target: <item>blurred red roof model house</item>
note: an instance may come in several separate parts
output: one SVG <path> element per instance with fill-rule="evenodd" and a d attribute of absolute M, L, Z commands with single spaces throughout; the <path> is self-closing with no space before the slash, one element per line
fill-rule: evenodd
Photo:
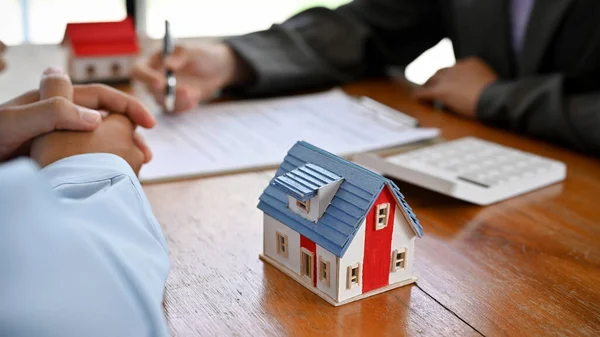
<path fill-rule="evenodd" d="M 140 53 L 136 33 L 132 18 L 127 17 L 124 21 L 116 22 L 71 23 L 67 25 L 63 43 L 69 49 L 68 68 L 72 81 L 77 83 L 94 82 L 106 82 L 110 83 L 130 80 L 134 59 Z"/>

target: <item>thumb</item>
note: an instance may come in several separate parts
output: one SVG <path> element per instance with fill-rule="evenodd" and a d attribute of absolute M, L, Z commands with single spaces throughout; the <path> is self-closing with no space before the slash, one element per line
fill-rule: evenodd
<path fill-rule="evenodd" d="M 73 86 L 71 81 L 68 75 L 58 68 L 50 67 L 45 70 L 41 79 L 39 91 L 40 95 L 40 99 L 47 99 L 53 97 L 63 97 L 71 101 L 73 100 Z"/>
<path fill-rule="evenodd" d="M 15 123 L 14 127 L 18 130 L 22 130 L 27 133 L 26 138 L 29 139 L 54 130 L 90 131 L 95 129 L 102 122 L 102 117 L 100 112 L 79 106 L 62 97 L 54 97 L 41 101 L 16 107 L 11 109 L 13 114 Z"/>

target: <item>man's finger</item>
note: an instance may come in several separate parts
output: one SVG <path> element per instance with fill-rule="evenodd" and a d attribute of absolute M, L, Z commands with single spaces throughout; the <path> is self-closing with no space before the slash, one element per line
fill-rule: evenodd
<path fill-rule="evenodd" d="M 26 133 L 23 139 L 29 139 L 54 130 L 90 131 L 95 129 L 101 122 L 102 118 L 100 113 L 97 111 L 77 106 L 63 97 L 53 97 L 48 99 L 37 102 L 8 109 L 11 117 L 11 127 Z"/>
<path fill-rule="evenodd" d="M 0 104 L 0 108 L 4 108 L 28 104 L 36 102 L 40 100 L 40 97 L 39 90 L 32 90 L 24 94 L 6 102 L 2 104 Z"/>
<path fill-rule="evenodd" d="M 141 168 L 144 163 L 145 158 L 145 154 L 141 150 L 136 147 L 133 150 L 134 152 L 131 160 L 134 162 L 129 163 L 133 170 L 136 175 L 139 175 Z"/>
<path fill-rule="evenodd" d="M 163 69 L 163 58 L 162 51 L 155 51 L 149 58 L 147 62 L 148 66 L 155 70 L 158 70 Z"/>
<path fill-rule="evenodd" d="M 438 70 L 435 74 L 428 79 L 423 86 L 427 87 L 436 85 L 437 84 L 448 74 L 450 68 L 446 67 L 448 68 L 443 68 Z"/>
<path fill-rule="evenodd" d="M 150 67 L 144 63 L 139 62 L 134 65 L 132 76 L 136 79 L 142 82 L 151 88 L 155 88 L 164 87 L 165 83 L 165 75 L 159 71 Z"/>
<path fill-rule="evenodd" d="M 43 74 L 40 84 L 40 100 L 48 99 L 54 97 L 62 97 L 70 101 L 74 100 L 73 99 L 73 86 L 69 77 L 60 69 L 51 67 L 46 69 Z"/>
<path fill-rule="evenodd" d="M 214 92 L 204 88 L 185 85 L 177 85 L 175 93 L 175 112 L 178 113 L 187 111 L 197 106 L 201 102 L 210 98 L 214 95 Z M 165 108 L 164 103 L 165 93 L 164 95 L 164 90 L 152 90 L 151 92 L 157 102 L 161 107 Z"/>
<path fill-rule="evenodd" d="M 445 67 L 443 68 L 442 68 L 436 71 L 435 75 L 441 76 L 445 76 L 445 74 L 447 74 L 452 67 Z"/>
<path fill-rule="evenodd" d="M 136 175 L 138 175 L 141 168 L 143 164 L 150 160 L 152 155 L 150 151 L 149 156 L 142 147 L 140 148 L 140 142 L 144 142 L 143 138 L 138 133 L 134 131 L 133 135 L 132 135 L 135 146 L 131 149 L 132 152 L 127 157 L 129 163 Z M 143 147 L 145 145 L 141 145 Z M 149 149 L 146 150 L 149 151 Z"/>
<path fill-rule="evenodd" d="M 415 89 L 412 95 L 415 98 L 419 100 L 430 101 L 438 100 L 442 97 L 440 97 L 440 92 L 438 88 L 434 86 L 428 87 L 423 86 L 419 88 Z"/>
<path fill-rule="evenodd" d="M 192 88 L 188 86 L 178 86 L 176 89 L 176 94 L 175 109 L 174 109 L 176 113 L 183 112 L 187 111 L 193 108 L 199 104 L 201 100 L 203 91 L 202 88 Z"/>
<path fill-rule="evenodd" d="M 191 90 L 191 88 L 182 87 L 178 87 L 176 90 L 175 112 L 184 112 L 189 110 L 196 106 L 199 102 L 199 98 L 200 94 L 196 92 L 201 90 Z"/>
<path fill-rule="evenodd" d="M 3 59 L 2 54 L 5 50 L 6 49 L 6 45 L 0 41 L 0 71 L 4 70 L 6 67 L 6 61 Z"/>
<path fill-rule="evenodd" d="M 429 78 L 423 85 L 423 87 L 428 87 L 435 86 L 440 81 L 440 77 L 435 74 Z"/>
<path fill-rule="evenodd" d="M 144 138 L 140 133 L 136 132 L 134 132 L 134 134 L 133 139 L 136 146 L 141 150 L 144 155 L 145 158 L 143 162 L 145 164 L 151 161 L 151 160 L 153 156 L 152 152 L 150 148 L 147 144 Z"/>
<path fill-rule="evenodd" d="M 215 91 L 208 88 L 202 87 L 182 86 L 177 88 L 176 93 L 179 104 L 175 111 L 186 111 L 191 109 L 195 107 L 202 102 L 213 98 Z"/>
<path fill-rule="evenodd" d="M 165 59 L 165 66 L 173 71 L 179 71 L 188 61 L 188 54 L 185 48 L 180 46 L 176 46 L 172 54 Z"/>
<path fill-rule="evenodd" d="M 84 106 L 91 109 L 97 109 L 107 110 L 113 113 L 118 113 L 123 114 L 130 118 L 134 124 L 147 128 L 151 128 L 156 124 L 156 120 L 149 110 L 138 100 L 132 96 L 106 85 L 92 84 L 86 85 L 76 86 L 74 92 L 74 102 L 78 105 Z"/>

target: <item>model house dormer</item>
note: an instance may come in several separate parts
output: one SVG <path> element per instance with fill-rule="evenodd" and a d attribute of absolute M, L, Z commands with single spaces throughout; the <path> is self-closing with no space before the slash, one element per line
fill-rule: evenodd
<path fill-rule="evenodd" d="M 322 217 L 338 190 L 343 178 L 317 165 L 308 163 L 293 170 L 274 179 L 273 185 L 288 195 L 288 203 L 287 207 L 294 213 L 312 222 L 316 222 Z"/>

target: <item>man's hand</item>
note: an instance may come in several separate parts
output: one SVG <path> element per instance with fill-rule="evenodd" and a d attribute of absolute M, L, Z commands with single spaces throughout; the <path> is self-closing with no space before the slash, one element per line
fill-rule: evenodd
<path fill-rule="evenodd" d="M 0 161 L 20 155 L 28 155 L 30 142 L 33 138 L 54 130 L 92 131 L 101 124 L 101 114 L 98 110 L 105 110 L 126 115 L 136 124 L 149 128 L 154 126 L 155 120 L 151 113 L 135 98 L 108 86 L 94 84 L 90 85 L 73 86 L 68 77 L 58 69 L 49 68 L 43 75 L 39 90 L 31 91 L 10 101 L 0 105 Z"/>
<path fill-rule="evenodd" d="M 175 110 L 177 112 L 188 110 L 194 107 L 200 102 L 210 98 L 226 86 L 246 84 L 251 76 L 250 70 L 228 45 L 222 44 L 205 44 L 192 48 L 177 46 L 172 55 L 164 60 L 160 51 L 155 52 L 149 59 L 138 63 L 134 67 L 133 76 L 144 83 L 159 104 L 164 105 L 165 79 L 165 69 L 170 69 L 175 72 L 177 79 Z"/>
<path fill-rule="evenodd" d="M 0 41 L 0 72 L 5 69 L 6 65 L 6 63 L 3 56 L 4 52 L 6 48 L 6 45 Z"/>
<path fill-rule="evenodd" d="M 437 101 L 442 103 L 452 111 L 461 115 L 473 118 L 476 116 L 476 109 L 481 94 L 486 87 L 497 80 L 498 76 L 495 71 L 478 58 L 473 57 L 464 60 L 460 60 L 452 67 L 441 69 L 433 76 L 420 88 L 414 92 L 414 96 L 418 99 L 432 102 Z"/>
<path fill-rule="evenodd" d="M 151 154 L 142 137 L 134 131 L 135 127 L 129 119 L 122 115 L 115 114 L 107 117 L 98 128 L 90 132 L 72 132 L 56 131 L 35 139 L 31 148 L 31 158 L 38 162 L 42 168 L 61 159 L 80 154 L 97 153 L 108 153 L 117 155 L 127 161 L 137 175 L 143 163 L 150 159 Z"/>

